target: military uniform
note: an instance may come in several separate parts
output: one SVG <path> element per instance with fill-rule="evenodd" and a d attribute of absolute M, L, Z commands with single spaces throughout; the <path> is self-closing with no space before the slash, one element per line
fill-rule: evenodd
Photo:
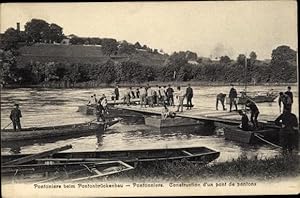
<path fill-rule="evenodd" d="M 15 132 L 17 127 L 20 131 L 21 130 L 21 126 L 20 119 L 22 117 L 21 110 L 17 108 L 15 108 L 11 111 L 10 118 L 12 120 L 14 131 L 15 129 Z"/>

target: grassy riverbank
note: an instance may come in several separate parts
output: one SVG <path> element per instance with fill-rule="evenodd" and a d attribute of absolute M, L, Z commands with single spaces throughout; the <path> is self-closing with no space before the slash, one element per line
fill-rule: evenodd
<path fill-rule="evenodd" d="M 113 175 L 107 178 L 106 181 L 124 180 L 125 181 L 165 181 L 199 181 L 219 179 L 226 180 L 241 180 L 247 178 L 251 178 L 257 180 L 271 180 L 286 177 L 294 177 L 300 175 L 299 156 L 295 154 L 288 156 L 276 156 L 273 158 L 258 159 L 257 157 L 251 158 L 244 156 L 239 157 L 238 159 L 234 159 L 230 161 L 218 163 L 211 163 L 204 166 L 199 164 L 195 164 L 188 161 L 174 162 L 161 163 L 145 166 L 137 166 L 137 168 L 131 171 L 125 172 L 118 175 Z"/>

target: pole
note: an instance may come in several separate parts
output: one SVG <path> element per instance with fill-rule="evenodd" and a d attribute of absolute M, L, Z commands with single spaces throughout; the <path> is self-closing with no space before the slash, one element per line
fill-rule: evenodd
<path fill-rule="evenodd" d="M 245 52 L 245 94 L 247 91 L 247 57 Z"/>
<path fill-rule="evenodd" d="M 12 122 L 11 122 L 3 128 L 3 130 L 8 127 L 8 126 L 12 124 Z"/>

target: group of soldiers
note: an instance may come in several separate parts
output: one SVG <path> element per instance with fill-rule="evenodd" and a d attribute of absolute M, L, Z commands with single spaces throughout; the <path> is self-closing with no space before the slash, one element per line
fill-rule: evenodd
<path fill-rule="evenodd" d="M 193 106 L 192 102 L 193 94 L 193 90 L 189 84 L 185 91 L 179 85 L 175 91 L 171 85 L 165 86 L 159 86 L 151 87 L 148 83 L 147 86 L 141 87 L 134 89 L 131 87 L 128 88 L 125 93 L 123 99 L 125 103 L 129 106 L 132 99 L 139 99 L 141 107 L 152 107 L 161 105 L 164 106 L 173 106 L 177 105 L 177 112 L 183 112 L 184 100 L 186 97 L 187 105 L 187 110 L 190 110 Z M 112 98 L 114 100 L 118 100 L 120 96 L 119 88 L 116 85 Z"/>
<path fill-rule="evenodd" d="M 160 85 L 153 88 L 149 84 L 146 86 L 136 90 L 136 92 L 130 87 L 125 94 L 124 99 L 129 106 L 131 98 L 135 98 L 140 99 L 141 107 L 148 105 L 150 107 L 154 107 L 154 105 L 163 105 L 162 118 L 165 119 L 168 117 L 174 117 L 176 114 L 170 111 L 167 106 L 175 106 L 175 101 L 177 101 L 177 111 L 175 112 L 183 111 L 183 102 L 186 97 L 187 103 L 186 105 L 188 110 L 193 107 L 192 101 L 193 95 L 193 90 L 189 84 L 185 91 L 178 85 L 176 92 L 170 85 L 161 87 Z M 295 146 L 294 142 L 298 132 L 298 121 L 296 115 L 292 114 L 293 94 L 291 91 L 291 87 L 289 85 L 286 92 L 280 92 L 278 101 L 281 115 L 275 120 L 275 124 L 281 128 L 280 136 L 281 144 L 285 150 L 292 151 Z M 259 128 L 258 119 L 260 112 L 257 106 L 253 100 L 249 99 L 245 102 L 246 111 L 238 110 L 237 103 L 237 92 L 233 85 L 229 93 L 229 101 L 230 107 L 229 112 L 231 112 L 234 104 L 236 110 L 241 116 L 241 128 L 246 131 L 251 130 L 255 130 Z M 104 93 L 98 101 L 95 93 L 91 97 L 87 105 L 95 108 L 95 113 L 97 117 L 97 121 L 105 121 L 104 114 L 108 114 L 107 107 L 108 102 Z M 21 126 L 20 119 L 22 116 L 21 110 L 19 108 L 19 104 L 15 104 L 15 108 L 11 112 L 10 117 L 15 131 L 21 130 Z M 225 100 L 226 94 L 221 93 L 217 95 L 216 110 L 218 110 L 218 105 L 220 101 L 224 110 L 226 110 L 224 102 Z M 116 85 L 112 99 L 119 100 L 120 95 L 118 86 Z M 250 126 L 248 117 L 246 113 L 247 111 L 251 112 L 251 118 L 252 126 Z"/>
<path fill-rule="evenodd" d="M 280 138 L 280 144 L 282 147 L 284 153 L 291 153 L 293 149 L 298 148 L 298 121 L 296 115 L 292 113 L 293 95 L 291 91 L 291 87 L 289 85 L 286 92 L 280 92 L 278 102 L 280 115 L 276 119 L 274 123 L 280 127 L 279 140 Z M 257 130 L 259 127 L 257 118 L 260 113 L 258 108 L 254 101 L 247 99 L 245 104 L 246 112 L 242 110 L 238 110 L 235 100 L 237 96 L 236 91 L 232 85 L 229 95 L 230 105 L 230 111 L 231 113 L 232 104 L 234 104 L 236 109 L 241 117 L 241 128 L 246 131 Z M 249 125 L 249 120 L 246 113 L 248 109 L 251 113 L 251 118 L 252 126 Z M 223 105 L 223 109 L 226 110 L 224 107 Z"/>

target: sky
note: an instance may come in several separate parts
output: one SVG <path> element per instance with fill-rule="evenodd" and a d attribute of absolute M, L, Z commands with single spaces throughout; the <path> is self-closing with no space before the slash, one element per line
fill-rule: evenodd
<path fill-rule="evenodd" d="M 16 22 L 20 22 L 23 30 L 25 23 L 34 18 L 42 19 L 50 23 L 56 23 L 62 27 L 65 35 L 73 34 L 86 37 L 114 38 L 118 40 L 126 40 L 131 43 L 139 42 L 153 48 L 162 49 L 167 53 L 189 50 L 195 52 L 200 56 L 214 58 L 227 55 L 234 59 L 241 53 L 249 56 L 251 51 L 255 51 L 259 59 L 270 59 L 272 50 L 281 45 L 287 45 L 297 51 L 297 1 L 235 1 L 231 2 L 221 1 L 218 2 L 122 2 L 84 3 L 11 3 L 1 4 L 1 33 L 10 27 L 16 27 Z"/>

